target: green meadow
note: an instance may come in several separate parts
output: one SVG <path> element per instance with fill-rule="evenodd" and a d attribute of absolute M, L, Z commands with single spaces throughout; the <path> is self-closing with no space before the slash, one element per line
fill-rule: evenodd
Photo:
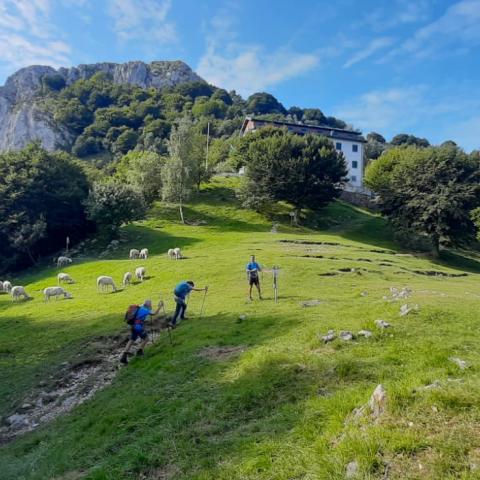
<path fill-rule="evenodd" d="M 128 335 L 123 316 L 128 305 L 148 298 L 165 300 L 168 312 L 173 310 L 172 289 L 178 281 L 192 279 L 199 286 L 209 285 L 203 317 L 199 317 L 203 293 L 192 292 L 185 321 L 172 333 L 173 346 L 164 332 L 146 350 L 145 358 L 132 358 L 109 385 L 70 412 L 0 446 L 1 480 L 43 479 L 301 480 L 346 478 L 347 464 L 356 462 L 355 479 L 480 479 L 480 340 L 479 336 L 480 260 L 473 252 L 448 252 L 438 261 L 402 250 L 395 242 L 386 222 L 376 215 L 338 201 L 307 219 L 303 228 L 291 228 L 287 205 L 280 205 L 266 216 L 240 208 L 234 197 L 235 180 L 214 178 L 185 210 L 187 220 L 207 222 L 197 226 L 181 225 L 175 208 L 157 205 L 146 220 L 123 228 L 126 242 L 101 259 L 102 242 L 88 243 L 83 255 L 75 257 L 73 264 L 60 270 L 50 263 L 13 277 L 14 285 L 23 285 L 34 300 L 14 304 L 8 295 L 0 294 L 0 417 L 5 418 L 17 412 L 26 397 L 46 388 L 62 373 L 62 363 L 79 364 L 99 354 L 109 338 Z M 272 275 L 267 270 L 261 277 L 265 300 L 248 302 L 245 265 L 253 253 L 264 267 L 280 266 L 278 304 L 273 301 Z M 95 281 L 98 275 L 112 275 L 119 288 L 124 273 L 141 265 L 147 268 L 148 279 L 113 293 L 97 293 Z M 378 418 L 355 418 L 352 412 L 366 403 L 377 384 L 383 384 L 387 393 L 386 411 Z M 77 283 L 65 287 L 75 298 L 44 303 L 42 289 L 55 284 L 58 271 L 68 272 Z M 344 331 L 372 330 L 373 337 L 325 343 L 320 339 L 329 330 Z M 413 289 L 410 299 L 389 301 L 390 287 Z M 148 260 L 128 260 L 129 249 L 147 247 L 151 251 Z M 180 246 L 185 258 L 177 262 L 167 259 L 167 249 Z M 403 318 L 398 314 L 404 302 L 419 307 Z M 233 350 L 231 355 L 205 355 L 215 347 Z M 391 328 L 379 331 L 374 322 L 379 318 L 391 323 Z M 469 364 L 463 371 L 450 358 L 457 357 Z M 272 222 L 279 222 L 278 233 L 271 233 Z M 318 300 L 314 306 L 304 307 L 302 302 Z"/>

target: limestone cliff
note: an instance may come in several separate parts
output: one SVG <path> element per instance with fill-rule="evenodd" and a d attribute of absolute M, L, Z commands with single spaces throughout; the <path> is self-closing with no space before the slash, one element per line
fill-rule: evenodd
<path fill-rule="evenodd" d="M 180 61 L 156 61 L 148 64 L 138 61 L 133 61 L 122 64 L 110 63 L 101 63 L 86 65 L 80 65 L 76 67 L 55 69 L 47 66 L 30 66 L 20 70 L 8 78 L 4 86 L 0 88 L 0 151 L 21 148 L 33 140 L 39 140 L 46 149 L 53 150 L 59 148 L 67 148 L 73 139 L 69 133 L 60 126 L 56 125 L 50 114 L 42 106 L 42 100 L 39 95 L 42 84 L 42 78 L 46 75 L 59 74 L 64 78 L 67 86 L 80 79 L 87 79 L 99 72 L 104 72 L 108 74 L 114 83 L 137 85 L 144 88 L 161 88 L 193 81 L 203 81 L 189 66 Z"/>

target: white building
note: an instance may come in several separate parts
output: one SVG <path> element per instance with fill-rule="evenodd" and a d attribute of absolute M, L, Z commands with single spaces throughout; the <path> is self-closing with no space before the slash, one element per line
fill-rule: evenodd
<path fill-rule="evenodd" d="M 250 117 L 246 117 L 242 126 L 241 133 L 242 136 L 265 126 L 272 126 L 282 128 L 287 128 L 287 130 L 300 135 L 304 135 L 310 133 L 324 136 L 330 139 L 333 143 L 337 151 L 342 152 L 346 161 L 348 172 L 348 182 L 345 186 L 345 190 L 355 192 L 363 192 L 364 160 L 364 145 L 366 142 L 360 132 L 350 130 L 333 128 L 326 126 L 318 126 L 276 121 L 272 121 Z"/>

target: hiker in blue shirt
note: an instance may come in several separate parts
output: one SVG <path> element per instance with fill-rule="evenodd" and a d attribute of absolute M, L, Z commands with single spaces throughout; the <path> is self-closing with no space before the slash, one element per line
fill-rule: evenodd
<path fill-rule="evenodd" d="M 262 299 L 260 283 L 259 278 L 259 274 L 262 270 L 260 266 L 256 261 L 254 255 L 252 255 L 249 262 L 246 267 L 247 276 L 249 284 L 249 296 L 250 300 L 253 300 L 252 295 L 252 290 L 254 284 L 258 291 L 260 301 Z"/>
<path fill-rule="evenodd" d="M 120 362 L 126 364 L 129 362 L 127 357 L 130 349 L 134 342 L 139 338 L 142 340 L 137 351 L 137 356 L 143 356 L 145 346 L 148 340 L 148 335 L 145 328 L 145 322 L 149 316 L 153 316 L 157 315 L 163 306 L 161 299 L 155 312 L 152 311 L 152 300 L 147 299 L 138 309 L 135 313 L 134 322 L 131 327 L 131 333 L 130 338 L 120 359 Z"/>
<path fill-rule="evenodd" d="M 175 328 L 177 323 L 178 319 L 185 319 L 185 313 L 187 306 L 186 302 L 186 298 L 190 293 L 192 291 L 207 291 L 209 287 L 201 288 L 203 289 L 197 288 L 196 289 L 193 281 L 182 281 L 175 287 L 174 292 L 174 300 L 176 304 L 176 309 L 172 319 L 169 324 L 173 328 Z"/>

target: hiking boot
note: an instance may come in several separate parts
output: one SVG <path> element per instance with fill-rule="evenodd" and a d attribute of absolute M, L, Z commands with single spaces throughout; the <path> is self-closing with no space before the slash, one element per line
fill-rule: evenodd
<path fill-rule="evenodd" d="M 171 322 L 170 321 L 167 325 L 168 328 L 175 329 L 176 327 L 176 325 Z"/>
<path fill-rule="evenodd" d="M 120 362 L 126 365 L 128 364 L 128 362 L 127 353 L 125 352 L 121 355 L 120 360 Z"/>
<path fill-rule="evenodd" d="M 144 352 L 143 349 L 138 349 L 136 353 L 137 356 L 144 356 Z"/>

